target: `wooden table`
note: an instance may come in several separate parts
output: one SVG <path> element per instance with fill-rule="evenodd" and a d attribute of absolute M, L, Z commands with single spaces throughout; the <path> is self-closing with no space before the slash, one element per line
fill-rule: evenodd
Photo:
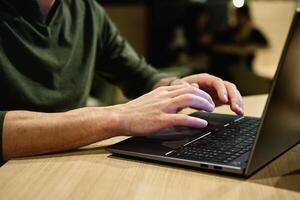
<path fill-rule="evenodd" d="M 82 199 L 86 200 L 93 199 L 97 200 L 102 199 L 109 200 L 116 199 L 120 199 L 124 200 L 129 199 L 147 199 L 151 200 L 164 199 L 180 200 L 211 199 L 231 199 L 255 200 L 259 199 L 284 200 L 300 199 L 300 144 L 276 160 L 249 179 L 243 179 L 222 175 L 218 175 L 196 170 L 168 165 L 127 159 L 112 156 L 104 150 L 105 146 L 121 140 L 123 137 L 119 137 L 97 143 L 76 151 L 62 154 L 48 155 L 10 161 L 0 168 L 0 200 L 6 200 L 15 199 L 30 200 L 38 199 L 45 200 L 56 200 L 67 199 L 71 200 Z M 267 96 L 245 97 L 245 106 L 247 115 L 260 116 Z M 224 113 L 230 112 L 228 108 L 222 107 L 216 111 Z"/>

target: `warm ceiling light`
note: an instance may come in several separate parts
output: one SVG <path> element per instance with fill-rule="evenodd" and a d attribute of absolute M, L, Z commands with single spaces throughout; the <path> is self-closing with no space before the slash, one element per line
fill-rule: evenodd
<path fill-rule="evenodd" d="M 244 0 L 233 0 L 233 5 L 238 8 L 240 8 L 244 6 L 245 2 Z"/>

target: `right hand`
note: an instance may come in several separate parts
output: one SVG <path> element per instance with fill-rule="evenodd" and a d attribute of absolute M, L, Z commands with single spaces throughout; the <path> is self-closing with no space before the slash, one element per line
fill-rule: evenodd
<path fill-rule="evenodd" d="M 113 106 L 116 115 L 118 119 L 117 135 L 143 136 L 151 134 L 168 127 L 175 126 L 185 126 L 197 128 L 201 128 L 206 127 L 208 123 L 205 120 L 187 115 L 178 113 L 182 109 L 189 107 L 199 110 L 210 112 L 214 110 L 215 106 L 213 101 L 209 94 L 204 91 L 189 84 L 181 84 L 183 85 L 166 86 L 160 87 L 136 99 L 124 104 Z"/>

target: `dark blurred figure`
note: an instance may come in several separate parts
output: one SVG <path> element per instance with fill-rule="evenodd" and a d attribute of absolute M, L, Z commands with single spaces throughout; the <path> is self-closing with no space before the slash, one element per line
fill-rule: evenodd
<path fill-rule="evenodd" d="M 182 25 L 175 28 L 173 41 L 170 46 L 170 49 L 172 53 L 173 61 L 178 64 L 186 64 L 192 68 L 193 73 L 199 72 L 199 68 L 201 69 L 205 68 L 208 64 L 208 58 L 210 50 L 209 50 L 212 39 L 212 34 L 209 32 L 208 27 L 209 14 L 206 6 L 200 3 L 192 3 L 187 7 L 186 12 Z"/>
<path fill-rule="evenodd" d="M 231 25 L 227 25 L 219 31 L 216 32 L 214 38 L 214 45 L 212 46 L 213 54 L 211 61 L 211 73 L 218 75 L 225 79 L 230 79 L 228 72 L 230 67 L 244 67 L 251 71 L 252 71 L 253 61 L 255 57 L 255 51 L 259 48 L 265 48 L 268 46 L 268 42 L 266 38 L 261 31 L 256 28 L 253 24 L 249 7 L 246 5 L 242 7 L 235 10 L 235 24 Z"/>
<path fill-rule="evenodd" d="M 185 35 L 187 42 L 187 49 L 189 54 L 192 55 L 199 53 L 206 53 L 207 49 L 209 46 L 211 42 L 212 36 L 209 32 L 208 30 L 208 26 L 209 14 L 205 5 L 198 3 L 193 3 L 187 8 L 186 15 L 184 25 Z"/>

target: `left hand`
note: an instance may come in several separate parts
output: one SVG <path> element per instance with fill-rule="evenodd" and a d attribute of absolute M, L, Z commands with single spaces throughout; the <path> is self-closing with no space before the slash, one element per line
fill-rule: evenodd
<path fill-rule="evenodd" d="M 220 106 L 226 104 L 230 105 L 231 110 L 237 114 L 240 115 L 244 115 L 243 105 L 243 101 L 240 93 L 237 88 L 234 84 L 227 81 L 225 81 L 217 77 L 205 73 L 201 74 L 200 74 L 188 76 L 183 78 L 172 81 L 170 85 L 189 84 L 190 84 L 204 91 L 210 95 L 214 102 L 216 106 Z"/>

